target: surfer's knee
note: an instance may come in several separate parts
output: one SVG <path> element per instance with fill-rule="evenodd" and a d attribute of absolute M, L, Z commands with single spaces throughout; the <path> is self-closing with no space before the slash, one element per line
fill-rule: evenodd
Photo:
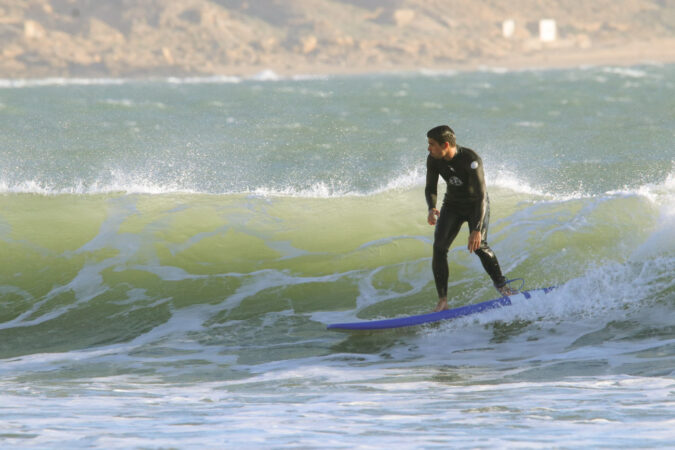
<path fill-rule="evenodd" d="M 435 255 L 444 256 L 448 254 L 449 249 L 449 245 L 448 243 L 443 241 L 444 240 L 434 240 L 433 249 L 434 256 Z"/>
<path fill-rule="evenodd" d="M 451 244 L 451 240 L 447 237 L 446 233 L 441 232 L 441 230 L 437 229 L 434 236 L 433 249 L 435 253 L 443 254 L 447 254 L 449 250 Z"/>

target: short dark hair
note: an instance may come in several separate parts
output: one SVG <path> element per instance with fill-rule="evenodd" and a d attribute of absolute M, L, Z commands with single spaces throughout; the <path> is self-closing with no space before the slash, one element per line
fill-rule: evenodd
<path fill-rule="evenodd" d="M 441 125 L 431 129 L 427 133 L 427 137 L 434 139 L 438 143 L 442 145 L 446 142 L 448 142 L 452 148 L 453 147 L 456 146 L 456 140 L 454 131 L 450 127 L 446 125 Z"/>

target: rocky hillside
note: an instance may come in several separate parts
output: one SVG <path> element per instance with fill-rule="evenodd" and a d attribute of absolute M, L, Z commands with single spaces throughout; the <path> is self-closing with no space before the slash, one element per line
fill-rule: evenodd
<path fill-rule="evenodd" d="M 599 51 L 605 49 L 630 49 L 636 43 L 643 43 L 633 51 L 660 45 L 668 50 L 675 36 L 675 0 L 287 0 L 0 0 L 0 78 L 60 76 L 130 76 L 222 74 L 245 74 L 268 68 L 280 73 L 334 71 L 409 69 L 414 67 L 447 68 L 483 61 L 507 63 L 512 59 Z M 557 23 L 557 39 L 551 43 L 539 40 L 539 19 L 554 19 Z M 504 20 L 513 20 L 513 34 L 504 37 L 503 24 Z"/>

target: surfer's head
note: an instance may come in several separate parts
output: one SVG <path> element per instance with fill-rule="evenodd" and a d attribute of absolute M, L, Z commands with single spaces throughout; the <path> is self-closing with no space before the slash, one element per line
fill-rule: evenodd
<path fill-rule="evenodd" d="M 427 132 L 428 144 L 428 150 L 432 158 L 437 159 L 444 159 L 451 160 L 454 156 L 456 152 L 456 143 L 453 130 L 448 125 L 443 125 L 433 128 Z"/>
<path fill-rule="evenodd" d="M 446 143 L 446 142 L 450 144 L 450 147 L 456 147 L 456 141 L 454 132 L 449 126 L 445 125 L 441 125 L 433 128 L 427 132 L 427 137 L 432 139 L 442 146 Z"/>

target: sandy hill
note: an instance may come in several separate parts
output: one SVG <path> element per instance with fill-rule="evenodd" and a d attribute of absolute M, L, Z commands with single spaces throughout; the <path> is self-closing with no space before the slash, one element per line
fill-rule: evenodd
<path fill-rule="evenodd" d="M 248 74 L 269 68 L 283 74 L 294 73 L 405 70 L 416 68 L 468 68 L 483 64 L 506 66 L 541 66 L 586 63 L 632 63 L 644 60 L 675 61 L 675 0 L 484 0 L 153 0 L 0 0 L 0 78 L 60 76 L 130 76 L 224 74 Z M 543 42 L 540 38 L 539 24 L 541 19 L 556 20 L 557 33 L 555 41 Z M 513 20 L 512 34 L 504 36 L 504 23 Z"/>

